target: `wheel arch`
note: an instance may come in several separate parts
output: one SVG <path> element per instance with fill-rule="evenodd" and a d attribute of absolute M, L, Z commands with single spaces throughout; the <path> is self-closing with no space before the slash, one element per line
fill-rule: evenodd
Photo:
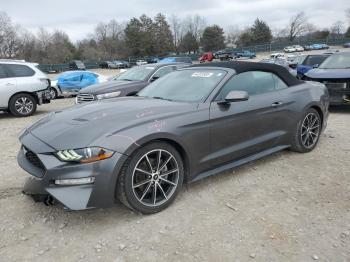
<path fill-rule="evenodd" d="M 320 116 L 321 120 L 321 127 L 323 127 L 324 115 L 322 109 L 317 105 L 313 105 L 309 108 L 311 108 L 317 111 Z"/>
<path fill-rule="evenodd" d="M 37 95 L 34 94 L 34 93 L 26 91 L 21 91 L 17 92 L 12 95 L 11 96 L 8 101 L 8 109 L 10 106 L 10 102 L 13 97 L 19 94 L 24 94 L 31 95 L 35 100 L 38 105 L 39 103 L 39 101 Z"/>

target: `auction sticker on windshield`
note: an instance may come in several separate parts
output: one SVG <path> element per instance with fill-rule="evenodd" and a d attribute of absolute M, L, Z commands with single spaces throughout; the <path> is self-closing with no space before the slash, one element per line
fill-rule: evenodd
<path fill-rule="evenodd" d="M 212 77 L 214 73 L 210 72 L 196 72 L 191 75 L 193 77 L 198 77 L 207 78 Z"/>

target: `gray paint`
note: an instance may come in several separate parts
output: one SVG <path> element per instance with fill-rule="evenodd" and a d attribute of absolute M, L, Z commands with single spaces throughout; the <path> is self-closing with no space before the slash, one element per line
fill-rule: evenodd
<path fill-rule="evenodd" d="M 35 152 L 47 168 L 44 178 L 27 183 L 24 191 L 31 195 L 45 192 L 52 195 L 69 208 L 74 210 L 113 205 L 118 174 L 127 157 L 135 150 L 144 144 L 155 139 L 169 140 L 183 148 L 184 152 L 183 157 L 187 165 L 186 180 L 190 182 L 211 175 L 289 147 L 298 122 L 307 108 L 317 106 L 323 113 L 325 126 L 328 114 L 328 96 L 325 86 L 319 83 L 303 83 L 283 90 L 252 96 L 247 101 L 219 104 L 215 99 L 216 95 L 227 80 L 235 74 L 234 70 L 225 68 L 228 73 L 207 98 L 202 103 L 181 103 L 149 98 L 133 97 L 116 98 L 77 106 L 51 114 L 31 126 L 20 137 L 20 141 L 28 148 Z M 88 164 L 69 164 L 61 162 L 51 153 L 57 150 L 64 149 L 84 148 L 88 146 L 101 146 L 116 151 L 112 158 Z M 95 184 L 84 186 L 58 187 L 49 183 L 56 178 L 74 178 L 83 177 L 89 175 L 96 176 Z M 33 174 L 29 164 L 23 157 L 23 151 L 19 151 L 18 160 L 21 167 Z M 196 68 L 187 68 L 186 70 L 199 70 Z"/>

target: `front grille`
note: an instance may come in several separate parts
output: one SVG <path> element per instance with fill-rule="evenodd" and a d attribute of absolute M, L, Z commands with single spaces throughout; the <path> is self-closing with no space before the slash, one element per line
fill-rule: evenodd
<path fill-rule="evenodd" d="M 95 99 L 95 97 L 91 94 L 80 94 L 78 95 L 77 95 L 76 99 L 77 103 L 81 103 L 94 101 Z"/>
<path fill-rule="evenodd" d="M 31 151 L 26 148 L 24 148 L 24 153 L 27 160 L 34 166 L 42 170 L 45 170 L 45 167 L 41 161 L 35 153 Z"/>

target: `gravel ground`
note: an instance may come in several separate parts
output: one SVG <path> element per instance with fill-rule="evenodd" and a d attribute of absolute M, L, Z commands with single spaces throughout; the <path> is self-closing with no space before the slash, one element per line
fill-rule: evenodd
<path fill-rule="evenodd" d="M 19 168 L 16 161 L 16 155 L 20 145 L 16 135 L 23 128 L 48 112 L 73 105 L 73 99 L 58 99 L 47 105 L 40 106 L 36 115 L 28 118 L 16 118 L 4 113 L 0 115 L 0 171 L 0 261 L 261 261 L 350 261 L 350 172 L 349 168 L 350 150 L 350 108 L 335 109 L 330 116 L 327 130 L 322 136 L 318 146 L 312 153 L 302 154 L 285 151 L 225 173 L 186 186 L 177 199 L 168 209 L 155 215 L 143 216 L 132 212 L 120 205 L 107 209 L 98 209 L 79 212 L 67 212 L 61 206 L 47 207 L 40 203 L 34 203 L 31 198 L 21 195 L 21 188 L 28 174 Z"/>

